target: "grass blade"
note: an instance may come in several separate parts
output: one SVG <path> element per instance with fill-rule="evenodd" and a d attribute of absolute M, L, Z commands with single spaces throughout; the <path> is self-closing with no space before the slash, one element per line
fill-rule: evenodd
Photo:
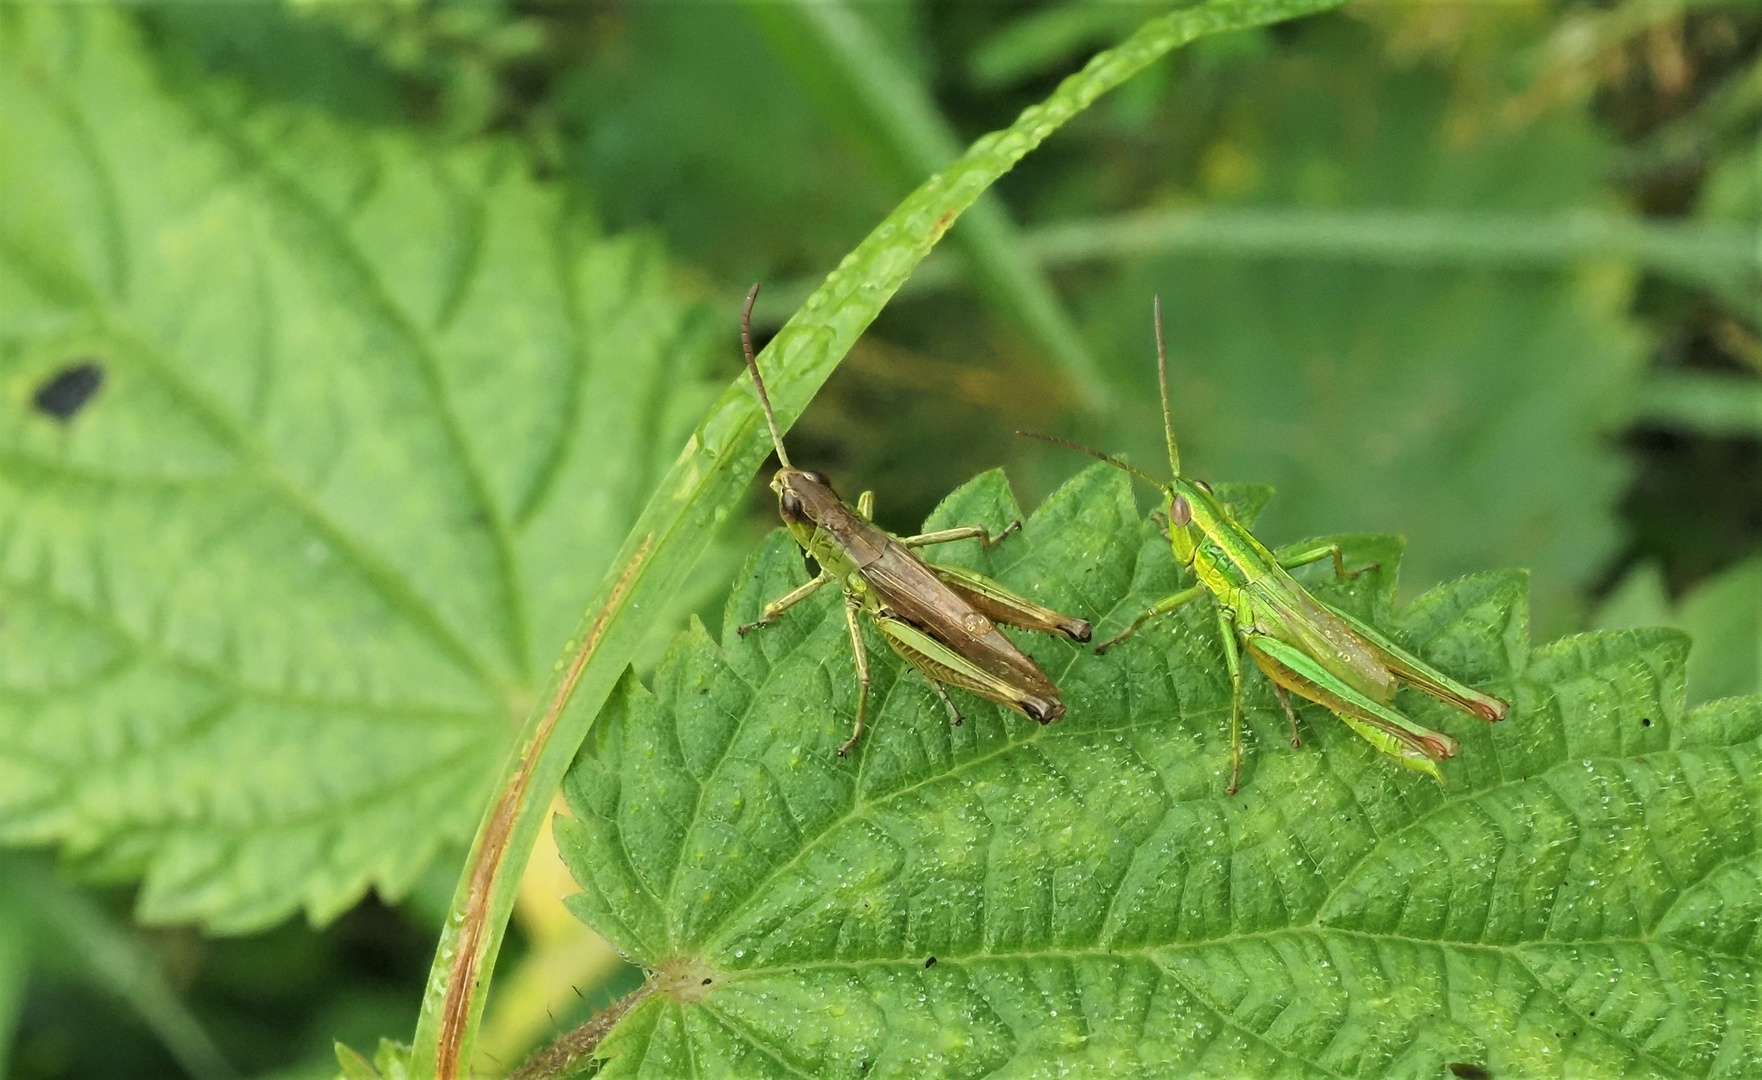
<path fill-rule="evenodd" d="M 14 855 L 0 863 L 0 870 L 25 914 L 21 921 L 45 932 L 83 968 L 92 983 L 127 1003 L 188 1075 L 196 1080 L 234 1080 L 238 1075 L 197 1020 L 160 973 L 154 958 L 130 932 L 84 894 L 26 856 Z M 4 1043 L 6 1029 L 5 1002 L 0 1000 L 0 1044 Z"/>
<path fill-rule="evenodd" d="M 1733 225 L 1660 222 L 1586 210 L 1533 214 L 1359 209 L 1319 210 L 1293 208 L 1198 208 L 1152 211 L 1045 226 L 1023 233 L 1021 250 L 1045 269 L 1142 257 L 1187 254 L 1249 258 L 1321 259 L 1416 266 L 1481 266 L 1502 269 L 1555 268 L 1593 259 L 1629 260 L 1686 282 L 1710 287 L 1729 297 L 1753 297 L 1762 277 L 1762 255 L 1752 230 Z M 919 268 L 901 294 L 917 295 L 960 286 L 963 268 L 942 255 L 933 255 Z M 809 294 L 816 283 L 801 280 L 783 284 L 761 299 L 754 316 L 759 325 L 775 325 Z"/>
<path fill-rule="evenodd" d="M 1749 377 L 1697 371 L 1676 371 L 1656 375 L 1642 388 L 1633 419 L 1642 423 L 1688 430 L 1707 436 L 1754 437 L 1762 434 L 1762 381 Z"/>
<path fill-rule="evenodd" d="M 755 395 L 742 375 L 723 393 L 651 497 L 524 726 L 478 831 L 437 949 L 415 1038 L 412 1076 L 457 1080 L 468 1057 L 489 985 L 489 977 L 528 855 L 559 784 L 591 724 L 648 628 L 653 612 L 696 562 L 770 450 Z M 1215 0 L 1157 19 L 1062 83 L 1047 100 L 1024 111 L 1010 127 L 980 138 L 957 160 L 913 191 L 836 269 L 765 349 L 760 359 L 780 422 L 791 424 L 880 309 L 953 223 L 988 187 L 1070 118 L 1173 48 L 1208 34 L 1288 19 L 1336 7 L 1344 0 Z"/>
<path fill-rule="evenodd" d="M 836 96 L 843 111 L 855 113 L 873 133 L 902 184 L 915 184 L 958 157 L 962 148 L 952 128 L 919 81 L 911 75 L 857 13 L 841 0 L 782 5 L 766 0 L 749 0 L 748 7 L 802 76 Z M 981 293 L 1022 327 L 1069 379 L 1086 408 L 1101 409 L 1109 402 L 1109 391 L 1079 333 L 1036 260 L 1023 250 L 1020 230 L 996 195 L 985 194 L 967 211 L 952 237 Z"/>

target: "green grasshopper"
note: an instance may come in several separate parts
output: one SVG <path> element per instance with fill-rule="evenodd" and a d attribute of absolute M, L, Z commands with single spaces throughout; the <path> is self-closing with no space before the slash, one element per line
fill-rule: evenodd
<path fill-rule="evenodd" d="M 997 623 L 1062 635 L 1078 643 L 1091 640 L 1091 623 L 1041 607 L 983 576 L 964 569 L 926 564 L 910 549 L 974 538 L 987 550 L 1021 527 L 1018 520 L 993 539 L 983 526 L 958 527 L 909 537 L 897 537 L 872 524 L 873 492 L 863 492 L 854 510 L 843 503 L 823 474 L 792 467 L 755 359 L 750 330 L 751 311 L 759 290 L 756 284 L 747 296 L 740 323 L 743 351 L 781 464 L 769 486 L 778 494 L 780 515 L 793 538 L 821 569 L 815 578 L 766 605 L 760 619 L 737 628 L 740 635 L 768 625 L 824 585 L 836 582 L 844 593 L 846 619 L 860 686 L 851 736 L 836 752 L 844 757 L 863 734 L 871 671 L 858 616 L 865 613 L 895 652 L 926 678 L 957 726 L 963 721 L 944 683 L 1014 709 L 1045 725 L 1066 712 L 1057 688 L 1044 672 L 997 629 Z"/>
<path fill-rule="evenodd" d="M 1214 596 L 1232 690 L 1230 796 L 1238 790 L 1242 758 L 1243 673 L 1237 640 L 1269 679 L 1291 725 L 1291 746 L 1301 745 L 1290 692 L 1327 707 L 1363 738 L 1404 765 L 1444 781 L 1438 763 L 1457 754 L 1457 740 L 1417 724 L 1394 707 L 1397 688 L 1405 684 L 1490 722 L 1505 719 L 1508 704 L 1450 679 L 1353 616 L 1310 595 L 1288 571 L 1331 557 L 1337 578 L 1351 579 L 1374 567 L 1347 570 L 1338 544 L 1310 542 L 1271 552 L 1249 532 L 1204 481 L 1183 477 L 1171 417 L 1167 362 L 1159 297 L 1153 305 L 1162 411 L 1172 479 L 1165 484 L 1117 458 L 1062 439 L 1030 432 L 1021 433 L 1080 450 L 1137 476 L 1164 491 L 1169 536 L 1175 560 L 1193 572 L 1198 582 L 1154 604 L 1118 635 L 1095 648 L 1102 655 L 1152 619 L 1170 613 L 1208 593 Z"/>

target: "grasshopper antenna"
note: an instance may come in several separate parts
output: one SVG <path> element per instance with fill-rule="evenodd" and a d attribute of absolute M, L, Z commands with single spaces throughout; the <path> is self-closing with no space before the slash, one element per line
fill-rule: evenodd
<path fill-rule="evenodd" d="M 1122 470 L 1145 481 L 1160 490 L 1168 487 L 1164 483 L 1120 459 L 1080 443 L 1044 433 L 1026 430 L 1017 430 L 1016 434 L 1069 448 L 1088 455 Z"/>
<path fill-rule="evenodd" d="M 1162 414 L 1171 475 L 1175 477 L 1181 476 L 1178 449 L 1172 423 L 1167 356 L 1165 347 L 1160 296 L 1156 294 L 1153 298 L 1154 324 Z"/>
<path fill-rule="evenodd" d="M 760 283 L 755 283 L 747 294 L 741 315 L 740 328 L 744 359 L 758 394 L 780 464 L 785 468 L 792 468 L 788 458 L 777 422 L 756 362 L 752 341 L 750 325 L 752 311 L 760 290 Z"/>

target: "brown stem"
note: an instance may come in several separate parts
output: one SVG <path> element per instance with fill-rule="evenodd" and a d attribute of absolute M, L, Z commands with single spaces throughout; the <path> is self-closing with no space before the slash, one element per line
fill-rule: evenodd
<path fill-rule="evenodd" d="M 652 978 L 636 990 L 615 1002 L 576 1028 L 561 1035 L 547 1046 L 533 1053 L 507 1080 L 551 1080 L 569 1075 L 594 1053 L 600 1043 L 619 1021 L 657 989 L 657 980 Z"/>

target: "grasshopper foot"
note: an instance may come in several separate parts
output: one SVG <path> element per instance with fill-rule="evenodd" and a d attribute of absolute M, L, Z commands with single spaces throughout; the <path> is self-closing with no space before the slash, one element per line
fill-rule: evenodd
<path fill-rule="evenodd" d="M 836 755 L 841 759 L 847 757 L 852 748 L 860 741 L 867 727 L 859 717 L 850 737 L 836 749 Z"/>
<path fill-rule="evenodd" d="M 1099 656 L 1105 655 L 1109 650 L 1123 641 L 1129 636 L 1130 630 L 1095 646 L 1094 649 L 1095 654 Z"/>
<path fill-rule="evenodd" d="M 981 535 L 981 548 L 987 550 L 999 544 L 1013 533 L 1018 532 L 1023 528 L 1022 520 L 1018 519 L 1013 521 L 1000 532 L 997 536 L 993 537 L 986 535 Z"/>

